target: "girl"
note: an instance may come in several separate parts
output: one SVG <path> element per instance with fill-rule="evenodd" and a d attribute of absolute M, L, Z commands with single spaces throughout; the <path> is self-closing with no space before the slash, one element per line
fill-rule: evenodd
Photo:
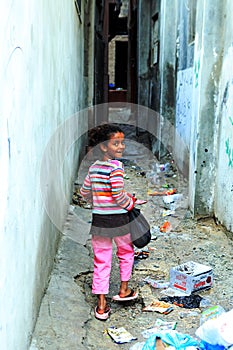
<path fill-rule="evenodd" d="M 118 160 L 122 155 L 125 148 L 124 137 L 124 133 L 118 126 L 109 124 L 103 124 L 91 130 L 89 134 L 91 147 L 97 146 L 102 154 L 101 160 L 97 160 L 90 168 L 79 193 L 93 204 L 91 232 L 92 236 L 92 244 L 94 255 L 94 270 L 92 286 L 92 293 L 98 295 L 98 303 L 95 309 L 95 318 L 102 320 L 106 320 L 109 316 L 111 310 L 107 305 L 105 296 L 109 291 L 109 286 L 112 258 L 112 241 L 113 239 L 117 247 L 117 256 L 119 260 L 121 281 L 119 294 L 113 297 L 113 300 L 123 301 L 136 299 L 139 294 L 128 288 L 128 282 L 131 276 L 134 259 L 134 249 L 130 237 L 127 212 L 133 208 L 136 199 L 124 190 L 124 171 L 122 162 Z"/>

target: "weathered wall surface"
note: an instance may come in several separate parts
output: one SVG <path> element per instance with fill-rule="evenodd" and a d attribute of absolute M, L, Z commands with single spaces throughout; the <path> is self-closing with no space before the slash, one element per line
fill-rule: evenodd
<path fill-rule="evenodd" d="M 224 38 L 222 39 L 224 43 L 224 55 L 222 61 L 222 68 L 218 88 L 219 93 L 216 97 L 216 106 L 217 104 L 216 112 L 217 122 L 219 125 L 219 139 L 218 146 L 217 167 L 216 165 L 217 172 L 215 192 L 215 214 L 219 221 L 225 225 L 227 229 L 233 232 L 233 203 L 232 199 L 233 187 L 233 112 L 233 73 L 232 69 L 233 55 L 232 32 L 233 32 L 233 20 L 232 16 L 233 10 L 233 2 L 229 0 L 226 3 L 226 9 L 225 16 L 226 24 L 224 27 Z"/>
<path fill-rule="evenodd" d="M 224 42 L 222 39 L 224 36 L 224 28 L 227 24 L 225 18 L 225 7 L 216 0 L 210 3 L 206 1 L 203 5 L 198 4 L 197 9 L 196 32 L 194 62 L 194 71 L 195 75 L 194 86 L 195 91 L 194 94 L 193 105 L 197 106 L 193 112 L 193 119 L 194 125 L 192 135 L 192 141 L 191 155 L 194 154 L 194 168 L 190 169 L 190 175 L 194 186 L 191 190 L 195 193 L 193 205 L 194 212 L 203 215 L 214 215 L 215 186 L 218 146 L 219 148 L 218 129 L 219 126 L 216 113 L 216 97 L 219 92 L 218 84 L 221 73 L 224 48 Z"/>
<path fill-rule="evenodd" d="M 232 232 L 233 213 L 231 197 L 233 188 L 232 178 L 233 164 L 233 142 L 232 89 L 232 71 L 231 66 L 233 50 L 232 43 L 232 14 L 233 4 L 229 0 L 221 3 L 217 0 L 200 2 L 186 1 L 175 1 L 171 4 L 164 0 L 160 4 L 160 78 L 161 86 L 160 109 L 160 139 L 162 144 L 169 145 L 166 141 L 167 135 L 179 167 L 189 179 L 189 204 L 193 213 L 203 215 L 213 215 Z M 172 80 L 176 84 L 175 91 L 175 103 L 171 102 L 174 96 Z M 169 134 L 169 126 L 174 135 Z"/>
<path fill-rule="evenodd" d="M 225 224 L 226 227 L 231 231 L 233 231 L 233 204 L 232 200 L 233 186 L 233 112 L 233 74 L 229 74 L 233 58 L 233 47 L 229 46 L 228 52 L 223 62 L 223 69 L 220 86 L 221 86 L 218 102 L 219 112 L 218 116 L 219 128 L 220 126 L 219 136 L 218 155 L 215 200 L 215 214 L 219 221 Z"/>
<path fill-rule="evenodd" d="M 0 134 L 0 166 L 1 170 L 0 203 L 0 311 L 0 328 L 1 350 L 27 349 L 41 300 L 53 262 L 59 236 L 59 232 L 46 213 L 41 192 L 40 175 L 41 167 L 47 168 L 47 173 L 50 173 L 49 163 L 41 164 L 45 148 L 58 126 L 79 110 L 85 107 L 83 103 L 87 91 L 83 90 L 84 25 L 79 20 L 73 1 L 58 0 L 54 2 L 41 0 L 34 2 L 25 0 L 19 1 L 10 1 L 2 0 L 0 6 L 1 19 L 0 44 L 1 57 L 0 74 L 0 91 L 1 95 L 0 114 L 1 123 Z M 46 196 L 53 194 L 54 210 L 62 222 L 65 217 L 73 180 L 77 165 L 80 142 L 76 142 L 67 155 L 64 163 L 59 154 L 63 140 L 56 139 L 50 150 L 50 157 L 57 159 L 59 179 L 48 178 Z M 80 117 L 76 126 L 80 131 L 86 127 L 87 119 Z M 67 204 L 59 201 L 61 190 L 67 198 Z"/>
<path fill-rule="evenodd" d="M 232 3 L 228 1 L 221 4 L 217 1 L 210 2 L 206 1 L 197 3 L 196 12 L 196 20 L 195 41 L 189 44 L 187 34 L 191 27 L 187 19 L 191 19 L 190 14 L 191 8 L 180 3 L 178 31 L 178 48 L 176 102 L 176 129 L 175 152 L 181 168 L 184 169 L 185 160 L 189 170 L 189 189 L 190 207 L 195 214 L 208 215 L 213 215 L 231 231 L 233 222 L 231 197 L 232 191 L 233 151 L 232 102 L 232 71 L 231 66 L 233 50 L 232 43 Z M 179 142 L 184 141 L 184 152 L 180 152 Z"/>

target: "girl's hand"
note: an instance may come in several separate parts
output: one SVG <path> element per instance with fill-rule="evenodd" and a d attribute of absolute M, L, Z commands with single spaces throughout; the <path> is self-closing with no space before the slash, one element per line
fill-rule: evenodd
<path fill-rule="evenodd" d="M 135 202 L 137 198 L 136 199 L 135 194 L 132 194 L 127 192 L 127 195 L 132 198 L 135 198 Z"/>

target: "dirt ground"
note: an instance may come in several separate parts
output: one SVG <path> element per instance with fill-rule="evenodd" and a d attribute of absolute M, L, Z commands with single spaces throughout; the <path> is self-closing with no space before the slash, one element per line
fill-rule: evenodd
<path fill-rule="evenodd" d="M 125 185 L 128 191 L 135 194 L 138 199 L 147 200 L 147 203 L 139 206 L 151 225 L 152 239 L 148 246 L 142 249 L 146 252 L 141 260 L 136 255 L 141 252 L 135 248 L 135 261 L 132 278 L 129 285 L 139 292 L 138 300 L 123 303 L 112 301 L 112 296 L 119 292 L 119 271 L 117 257 L 113 257 L 110 291 L 108 298 L 108 302 L 112 310 L 110 318 L 104 323 L 94 318 L 93 310 L 96 304 L 96 297 L 91 294 L 92 272 L 81 275 L 75 280 L 78 285 L 82 285 L 85 299 L 92 309 L 91 317 L 86 324 L 86 337 L 82 344 L 88 349 L 141 349 L 142 345 L 146 340 L 142 332 L 154 326 L 157 319 L 177 322 L 176 331 L 195 337 L 195 331 L 200 326 L 201 312 L 211 305 L 220 305 L 227 311 L 233 308 L 232 245 L 231 235 L 221 226 L 217 224 L 213 218 L 192 218 L 188 208 L 187 195 L 187 183 L 177 171 L 170 154 L 163 161 L 156 165 L 154 161 L 145 161 L 138 164 L 124 160 L 126 174 Z M 202 304 L 195 308 L 178 306 L 171 303 L 173 310 L 168 314 L 163 314 L 153 311 L 143 311 L 144 307 L 154 301 L 165 296 L 166 290 L 153 287 L 144 280 L 149 277 L 154 280 L 161 280 L 169 283 L 170 275 L 170 269 L 176 266 L 191 261 L 210 266 L 213 272 L 213 286 L 207 290 L 201 290 L 191 295 L 195 301 L 199 295 L 202 299 Z M 106 330 L 110 327 L 123 327 L 133 335 L 136 339 L 128 343 L 122 344 L 115 343 Z M 171 204 L 172 196 L 155 194 L 175 189 L 177 195 Z M 161 232 L 161 227 L 167 220 L 171 226 L 169 232 Z M 92 257 L 92 251 L 89 240 L 86 245 Z"/>

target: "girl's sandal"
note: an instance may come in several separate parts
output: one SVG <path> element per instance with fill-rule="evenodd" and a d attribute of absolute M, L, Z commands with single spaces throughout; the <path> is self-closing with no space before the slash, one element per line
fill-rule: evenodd
<path fill-rule="evenodd" d="M 120 294 L 113 296 L 113 298 L 112 299 L 116 301 L 128 301 L 136 299 L 138 297 L 138 293 L 136 292 L 132 289 L 131 289 L 129 294 L 124 296 L 123 296 Z"/>
<path fill-rule="evenodd" d="M 111 311 L 110 307 L 106 306 L 105 310 L 102 310 L 97 307 L 99 306 L 96 306 L 94 312 L 96 318 L 100 320 L 104 320 L 103 321 L 107 320 L 109 316 Z"/>

